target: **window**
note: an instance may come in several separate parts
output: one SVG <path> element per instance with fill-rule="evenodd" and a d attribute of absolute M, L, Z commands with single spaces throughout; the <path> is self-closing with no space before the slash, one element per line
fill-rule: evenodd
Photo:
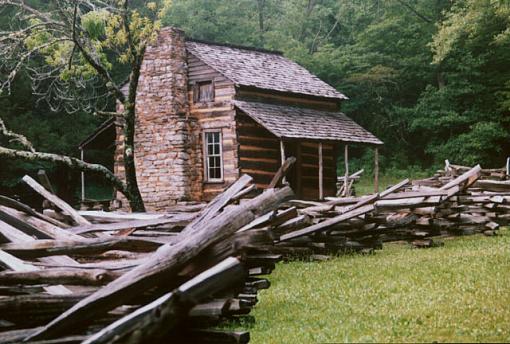
<path fill-rule="evenodd" d="M 222 146 L 222 138 L 221 131 L 208 131 L 204 133 L 205 165 L 205 173 L 206 181 L 211 182 L 219 182 L 223 180 L 223 169 Z"/>
<path fill-rule="evenodd" d="M 193 92 L 194 102 L 209 102 L 214 100 L 214 86 L 212 81 L 204 81 L 202 82 L 197 82 L 194 86 Z"/>

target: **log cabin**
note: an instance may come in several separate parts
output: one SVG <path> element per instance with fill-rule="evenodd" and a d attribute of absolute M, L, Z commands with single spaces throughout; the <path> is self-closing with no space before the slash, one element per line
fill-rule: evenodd
<path fill-rule="evenodd" d="M 180 29 L 166 27 L 160 31 L 157 40 L 146 50 L 137 92 L 136 110 L 135 157 L 139 187 L 148 209 L 158 211 L 182 201 L 208 201 L 243 174 L 251 174 L 258 188 L 265 189 L 286 157 L 294 156 L 296 161 L 286 180 L 301 199 L 319 199 L 336 194 L 337 164 L 340 147 L 350 144 L 360 144 L 378 147 L 383 142 L 339 111 L 341 104 L 347 97 L 299 65 L 278 52 L 188 39 Z M 107 141 L 115 137 L 114 171 L 117 176 L 123 177 L 122 147 L 123 137 L 122 124 L 111 119 L 79 145 L 82 152 L 103 137 Z"/>

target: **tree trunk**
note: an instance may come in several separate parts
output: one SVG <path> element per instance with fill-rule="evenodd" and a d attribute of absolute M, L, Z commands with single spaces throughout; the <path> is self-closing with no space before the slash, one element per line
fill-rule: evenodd
<path fill-rule="evenodd" d="M 140 73 L 140 70 L 145 49 L 144 47 L 132 64 L 132 71 L 129 80 L 129 87 L 127 99 L 124 103 L 124 115 L 125 119 L 124 132 L 124 161 L 125 175 L 128 193 L 131 197 L 128 198 L 132 212 L 145 212 L 145 206 L 137 183 L 136 170 L 134 155 L 135 149 L 134 145 L 136 116 L 136 95 Z"/>
<path fill-rule="evenodd" d="M 134 156 L 134 144 L 135 122 L 135 114 L 134 105 L 126 104 L 128 110 L 126 111 L 127 115 L 125 119 L 124 134 L 124 163 L 127 192 L 130 196 L 128 199 L 132 212 L 145 212 L 145 207 L 137 182 L 135 161 Z"/>

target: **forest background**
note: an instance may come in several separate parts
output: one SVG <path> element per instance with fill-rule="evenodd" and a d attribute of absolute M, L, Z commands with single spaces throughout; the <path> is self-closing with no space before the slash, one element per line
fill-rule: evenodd
<path fill-rule="evenodd" d="M 385 142 L 381 155 L 381 170 L 384 175 L 407 176 L 440 168 L 447 158 L 451 163 L 470 165 L 478 163 L 485 167 L 502 167 L 510 153 L 510 2 L 505 0 L 173 0 L 163 19 L 163 24 L 179 27 L 191 38 L 277 50 L 305 67 L 349 97 L 341 110 Z M 78 156 L 78 144 L 104 120 L 85 113 L 52 112 L 47 104 L 33 96 L 30 82 L 22 76 L 17 78 L 11 93 L 0 95 L 0 115 L 12 130 L 25 134 L 39 150 Z M 79 173 L 45 163 L 28 163 L 0 158 L 0 193 L 11 195 L 25 192 L 19 181 L 24 174 L 33 174 L 40 169 L 45 169 L 63 197 L 69 201 L 79 196 Z M 352 146 L 352 169 L 363 168 L 370 175 L 373 157 L 371 150 Z M 109 192 L 98 179 L 88 178 L 88 197 L 95 198 L 107 197 Z M 111 165 L 111 151 L 89 153 L 87 159 Z M 12 13 L 0 13 L 0 29 L 6 29 Z M 115 78 L 121 80 L 126 77 L 122 66 L 113 66 Z M 43 8 L 49 4 L 47 0 L 29 0 L 31 4 Z"/>

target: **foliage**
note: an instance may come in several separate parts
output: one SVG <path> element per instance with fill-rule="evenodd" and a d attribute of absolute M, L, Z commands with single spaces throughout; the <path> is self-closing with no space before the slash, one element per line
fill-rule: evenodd
<path fill-rule="evenodd" d="M 387 244 L 382 251 L 370 256 L 342 256 L 326 262 L 294 262 L 278 264 L 271 276 L 271 288 L 262 292 L 259 298 L 260 306 L 255 308 L 253 314 L 256 319 L 255 324 L 240 324 L 244 328 L 249 327 L 253 343 L 367 342 L 509 342 L 510 330 L 507 325 L 510 315 L 510 293 L 507 286 L 510 281 L 510 254 L 508 248 L 510 241 L 509 229 L 503 229 L 500 236 L 489 238 L 481 235 L 445 240 L 445 247 L 428 249 L 412 249 L 402 244 Z M 236 328 L 239 324 L 231 323 L 228 328 Z"/>
<path fill-rule="evenodd" d="M 427 170 L 440 167 L 445 159 L 460 164 L 482 163 L 485 167 L 501 167 L 510 152 L 510 8 L 507 0 L 459 0 L 455 1 L 413 0 L 183 0 L 148 2 L 139 0 L 130 2 L 134 8 L 130 15 L 135 42 L 151 37 L 152 29 L 164 25 L 173 25 L 181 28 L 190 36 L 194 38 L 275 49 L 301 64 L 351 98 L 342 104 L 342 110 L 385 142 L 381 155 L 381 170 L 394 172 L 420 169 Z M 107 67 L 115 82 L 125 81 L 131 62 L 126 49 L 126 30 L 122 27 L 120 14 L 98 9 L 84 11 L 79 24 L 83 34 L 95 42 L 86 49 L 94 52 Z M 49 46 L 34 62 L 52 66 L 60 71 L 60 83 L 82 95 L 76 86 L 83 82 L 94 82 L 97 78 L 96 72 L 87 66 L 76 52 L 71 68 L 66 68 L 73 50 L 67 43 Z M 353 147 L 351 157 L 355 168 L 370 169 L 372 164 L 371 152 Z M 111 98 L 101 97 L 109 91 L 103 84 L 91 94 L 94 100 L 107 108 L 112 105 Z M 26 42 L 33 47 L 48 41 L 51 37 L 34 30 L 31 40 Z M 31 0 L 31 4 L 45 10 L 54 10 L 53 2 Z M 0 13 L 1 18 L 14 18 L 12 10 Z M 16 116 L 8 105 L 1 110 L 12 114 L 11 124 Z M 52 136 L 47 141 L 52 148 L 59 144 Z M 46 119 L 58 125 L 57 115 Z M 1 29 L 7 29 L 9 21 L 0 22 Z M 153 27 L 147 18 L 152 18 L 156 21 Z M 42 90 L 46 90 L 47 83 L 41 83 Z M 39 109 L 31 112 L 38 117 Z"/>
<path fill-rule="evenodd" d="M 44 101 L 51 111 L 71 114 L 81 112 L 121 117 L 124 123 L 124 163 L 125 177 L 123 181 L 104 165 L 87 163 L 62 154 L 46 154 L 37 151 L 27 137 L 6 128 L 4 119 L 0 116 L 0 131 L 7 146 L 15 142 L 22 145 L 13 150 L 4 146 L 3 155 L 23 158 L 31 162 L 43 160 L 57 164 L 65 165 L 70 169 L 98 173 L 127 198 L 133 211 L 144 211 L 145 207 L 138 188 L 133 152 L 136 115 L 134 106 L 140 71 L 146 47 L 153 42 L 160 27 L 160 15 L 171 2 L 164 0 L 151 2 L 119 0 L 104 1 L 100 0 L 58 0 L 47 3 L 36 1 L 28 3 L 21 0 L 8 0 L 0 2 L 0 10 L 17 14 L 11 17 L 3 17 L 9 21 L 4 31 L 0 31 L 0 64 L 0 90 L 9 95 L 17 78 L 29 78 L 33 96 L 39 101 Z M 122 103 L 122 111 L 115 113 L 115 103 Z M 121 88 L 125 82 L 128 92 L 124 93 Z M 24 154 L 17 154 L 20 149 L 25 150 Z"/>
<path fill-rule="evenodd" d="M 500 166 L 510 153 L 508 113 L 509 109 L 510 70 L 506 67 L 510 60 L 509 43 L 509 4 L 504 1 L 461 0 L 454 2 L 429 0 L 387 1 L 370 0 L 366 1 L 263 0 L 263 11 L 252 1 L 237 0 L 219 1 L 189 0 L 175 0 L 171 9 L 163 18 L 164 24 L 182 27 L 191 36 L 202 39 L 258 46 L 280 50 L 350 97 L 343 107 L 345 112 L 386 142 L 382 155 L 387 157 L 382 167 L 404 169 L 411 165 L 427 169 L 441 164 L 446 158 L 461 164 L 481 163 L 487 166 Z M 261 15 L 265 20 L 262 28 L 257 25 Z"/>
<path fill-rule="evenodd" d="M 28 80 L 19 77 L 14 83 L 10 97 L 0 97 L 0 116 L 13 131 L 24 133 L 32 143 L 42 151 L 47 151 L 76 157 L 78 153 L 77 147 L 80 141 L 96 128 L 103 121 L 98 118 L 92 118 L 88 115 L 81 112 L 70 114 L 59 112 L 51 112 L 44 102 L 40 102 L 32 95 Z M 45 169 L 54 185 L 62 197 L 71 202 L 79 177 L 78 173 L 47 163 L 31 163 L 0 158 L 0 194 L 21 194 L 29 190 L 20 184 L 20 178 L 25 174 L 35 175 L 39 169 Z M 0 144 L 4 145 L 11 144 L 0 138 Z"/>

